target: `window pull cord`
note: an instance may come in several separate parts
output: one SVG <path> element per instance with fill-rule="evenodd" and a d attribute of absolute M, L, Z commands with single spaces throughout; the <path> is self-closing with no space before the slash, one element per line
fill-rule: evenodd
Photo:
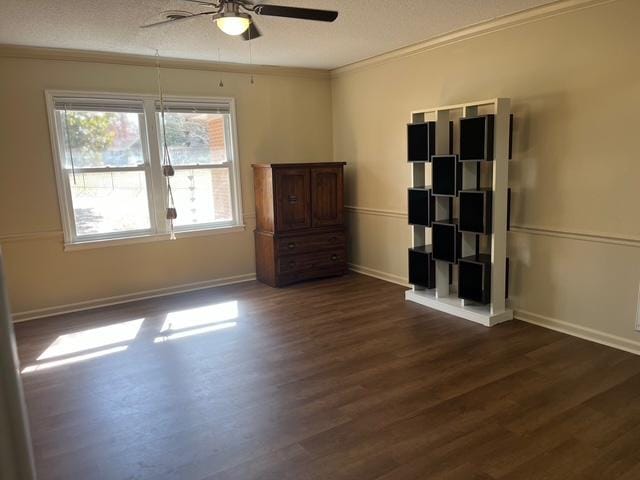
<path fill-rule="evenodd" d="M 162 129 L 163 147 L 163 154 L 162 169 L 163 175 L 166 179 L 167 196 L 167 203 L 166 218 L 169 222 L 170 234 L 170 239 L 175 241 L 174 221 L 177 217 L 177 212 L 174 201 L 170 179 L 174 176 L 175 172 L 171 162 L 167 141 L 166 132 L 164 98 L 161 82 L 160 61 L 159 51 L 156 49 L 157 80 L 160 104 L 160 109 Z"/>
<path fill-rule="evenodd" d="M 67 105 L 64 103 L 65 123 L 66 137 L 67 143 L 67 147 L 69 151 L 69 156 L 71 165 L 73 181 L 74 185 L 76 185 L 76 181 L 74 161 L 70 138 L 70 131 L 68 122 L 68 118 Z"/>

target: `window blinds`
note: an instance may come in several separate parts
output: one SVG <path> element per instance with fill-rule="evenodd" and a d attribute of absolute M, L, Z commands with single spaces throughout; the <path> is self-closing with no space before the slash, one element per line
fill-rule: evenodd
<path fill-rule="evenodd" d="M 143 102 L 140 100 L 126 100 L 103 98 L 76 98 L 70 97 L 68 98 L 58 97 L 54 99 L 54 105 L 56 110 L 67 111 L 84 111 L 113 112 L 144 113 Z"/>
<path fill-rule="evenodd" d="M 196 113 L 219 114 L 230 114 L 230 105 L 226 102 L 193 102 L 183 101 L 179 102 L 171 101 L 164 101 L 164 108 L 165 112 L 176 113 Z M 161 110 L 161 106 L 159 101 L 155 102 L 157 112 Z"/>

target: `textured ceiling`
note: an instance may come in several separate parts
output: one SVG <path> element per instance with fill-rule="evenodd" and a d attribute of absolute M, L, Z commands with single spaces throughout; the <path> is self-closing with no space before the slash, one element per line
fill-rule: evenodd
<path fill-rule="evenodd" d="M 555 3 L 553 0 L 269 0 L 260 3 L 269 3 L 339 10 L 340 15 L 334 23 L 324 23 L 259 16 L 256 21 L 264 36 L 252 42 L 253 63 L 331 69 L 422 41 L 454 30 L 544 4 Z M 204 11 L 198 5 L 181 0 L 0 0 L 0 43 L 7 44 L 103 51 L 149 55 L 157 48 L 163 56 L 180 58 L 218 61 L 218 48 L 221 62 L 249 63 L 249 43 L 223 34 L 205 17 L 147 30 L 138 29 L 139 25 L 162 19 L 160 12 L 168 10 Z"/>

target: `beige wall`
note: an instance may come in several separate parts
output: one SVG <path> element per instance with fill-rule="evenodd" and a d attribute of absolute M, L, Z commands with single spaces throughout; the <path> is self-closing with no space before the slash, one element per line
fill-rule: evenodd
<path fill-rule="evenodd" d="M 223 278 L 254 274 L 252 162 L 316 162 L 332 160 L 331 93 L 328 75 L 316 74 L 309 76 L 285 73 L 257 75 L 254 86 L 250 84 L 248 75 L 188 69 L 168 69 L 163 72 L 163 81 L 167 95 L 230 96 L 236 99 L 242 190 L 247 229 L 243 232 L 69 252 L 64 252 L 44 95 L 44 89 L 85 90 L 136 93 L 156 93 L 156 73 L 153 67 L 95 63 L 28 59 L 0 58 L 0 165 L 0 240 L 5 258 L 12 312 L 21 312 Z M 217 86 L 222 76 L 224 88 Z"/>
<path fill-rule="evenodd" d="M 516 118 L 515 159 L 510 165 L 510 184 L 514 190 L 513 223 L 520 228 L 508 235 L 512 262 L 512 301 L 520 317 L 640 351 L 640 333 L 633 332 L 640 278 L 640 161 L 638 144 L 638 113 L 640 106 L 640 1 L 619 0 L 480 36 L 419 53 L 334 72 L 333 93 L 334 161 L 348 161 L 346 195 L 352 232 L 351 262 L 368 272 L 398 281 L 406 280 L 406 247 L 410 245 L 410 229 L 406 223 L 406 189 L 410 182 L 410 169 L 406 162 L 405 127 L 411 110 L 496 97 L 511 97 Z"/>

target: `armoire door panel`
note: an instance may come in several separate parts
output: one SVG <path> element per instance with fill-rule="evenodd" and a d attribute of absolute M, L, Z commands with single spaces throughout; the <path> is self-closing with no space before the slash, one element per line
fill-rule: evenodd
<path fill-rule="evenodd" d="M 303 168 L 293 169 L 275 171 L 276 219 L 277 226 L 279 231 L 287 231 L 312 227 L 311 226 L 310 169 Z"/>
<path fill-rule="evenodd" d="M 311 168 L 311 186 L 312 222 L 314 227 L 324 226 L 341 225 L 343 222 L 343 171 L 342 167 L 337 168 L 333 167 Z"/>

